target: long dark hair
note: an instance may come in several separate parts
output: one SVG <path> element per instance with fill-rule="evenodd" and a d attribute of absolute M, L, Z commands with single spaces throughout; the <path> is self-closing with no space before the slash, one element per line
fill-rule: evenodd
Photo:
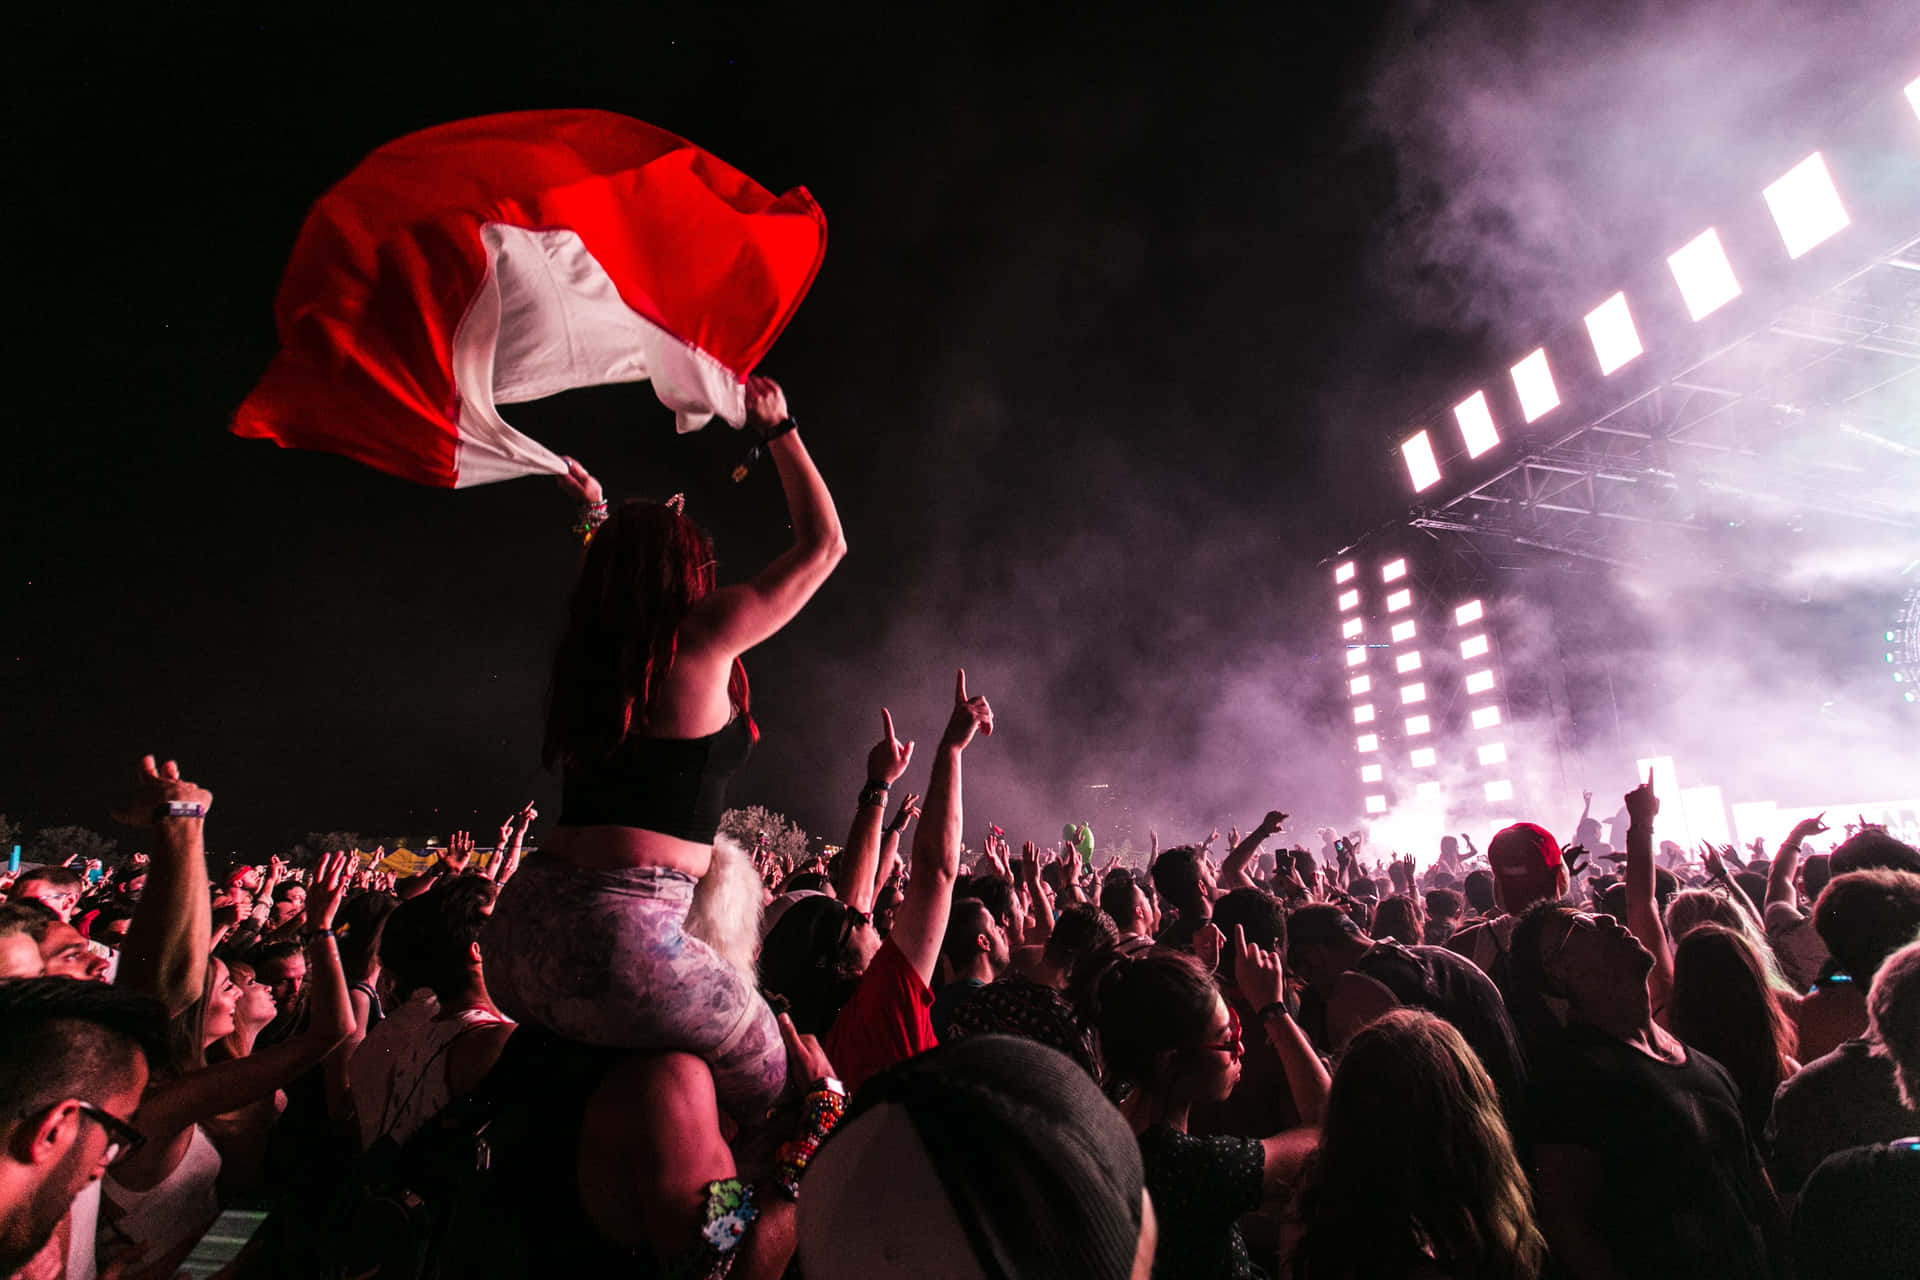
<path fill-rule="evenodd" d="M 631 727 L 647 724 L 656 690 L 673 665 L 680 627 L 694 604 L 713 590 L 715 561 L 711 539 L 678 509 L 659 503 L 631 499 L 620 506 L 592 538 L 567 608 L 567 623 L 553 660 L 542 754 L 543 766 L 603 758 L 623 741 Z M 744 670 L 736 660 L 728 687 L 735 706 L 746 713 L 748 696 Z"/>
<path fill-rule="evenodd" d="M 1334 1076 L 1318 1151 L 1309 1167 L 1302 1203 L 1309 1226 L 1291 1260 L 1292 1274 L 1302 1280 L 1401 1274 L 1428 1252 L 1441 1273 L 1498 1280 L 1532 1280 L 1545 1265 L 1546 1247 L 1493 1083 L 1464 1038 L 1450 1024 L 1423 1011 L 1400 1009 L 1382 1016 L 1354 1036 Z"/>
<path fill-rule="evenodd" d="M 1132 960 L 1110 952 L 1076 974 L 1074 996 L 1084 1022 L 1096 1031 L 1104 1085 L 1114 1097 L 1131 1088 L 1158 1085 L 1158 1055 L 1169 1049 L 1193 1050 L 1206 1038 L 1219 994 L 1213 975 L 1190 953 L 1158 949 Z"/>
<path fill-rule="evenodd" d="M 1738 1088 L 1750 1129 L 1757 1134 L 1765 1125 L 1776 1089 L 1793 1068 L 1791 1056 L 1797 1044 L 1796 1028 L 1769 988 L 1764 962 L 1746 933 L 1709 923 L 1686 933 L 1675 950 L 1673 990 L 1669 1009 L 1669 1028 L 1682 1041 L 1715 1059 L 1729 1072 Z"/>

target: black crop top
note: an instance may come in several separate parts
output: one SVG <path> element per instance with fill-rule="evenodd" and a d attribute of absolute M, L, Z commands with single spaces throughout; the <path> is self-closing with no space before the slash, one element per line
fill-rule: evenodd
<path fill-rule="evenodd" d="M 751 719 L 742 711 L 717 733 L 697 739 L 649 738 L 632 733 L 603 760 L 565 769 L 559 826 L 572 827 L 603 825 L 634 827 L 700 843 L 710 843 L 718 830 L 731 777 L 747 759 L 754 737 Z"/>

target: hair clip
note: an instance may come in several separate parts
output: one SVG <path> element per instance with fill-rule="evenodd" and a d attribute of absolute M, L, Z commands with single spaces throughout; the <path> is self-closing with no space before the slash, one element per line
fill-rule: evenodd
<path fill-rule="evenodd" d="M 677 515 L 684 515 L 686 498 L 684 493 L 676 493 L 665 501 L 664 506 Z"/>

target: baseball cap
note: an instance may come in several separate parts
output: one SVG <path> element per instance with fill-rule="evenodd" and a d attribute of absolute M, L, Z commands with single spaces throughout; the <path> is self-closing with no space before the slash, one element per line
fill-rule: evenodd
<path fill-rule="evenodd" d="M 1533 879 L 1560 866 L 1562 861 L 1560 847 L 1552 834 L 1538 825 L 1524 822 L 1506 827 L 1493 837 L 1486 850 L 1490 869 L 1497 878 L 1507 881 Z"/>

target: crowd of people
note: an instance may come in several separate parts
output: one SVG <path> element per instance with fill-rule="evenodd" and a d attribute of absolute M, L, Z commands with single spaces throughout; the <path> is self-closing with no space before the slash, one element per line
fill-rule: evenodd
<path fill-rule="evenodd" d="M 799 864 L 715 837 L 730 780 L 757 740 L 741 656 L 794 618 L 845 553 L 839 520 L 775 384 L 751 379 L 748 407 L 783 480 L 794 545 L 748 583 L 717 585 L 710 542 L 677 501 L 609 504 L 583 467 L 569 473 L 588 546 L 554 665 L 543 753 L 565 780 L 559 820 L 523 862 L 532 805 L 513 813 L 484 861 L 465 832 L 422 874 L 397 878 L 342 852 L 300 865 L 208 866 L 210 791 L 148 756 L 117 819 L 150 834 L 150 848 L 95 880 L 68 866 L 29 867 L 0 908 L 0 1272 L 31 1277 L 173 1276 L 226 1205 L 258 1205 L 267 1218 L 223 1272 L 232 1276 L 1239 1277 L 1893 1277 L 1920 1268 L 1920 852 L 1865 824 L 1816 853 L 1817 818 L 1771 849 L 1656 849 L 1652 781 L 1627 791 L 1611 848 L 1585 812 L 1566 843 L 1530 822 L 1426 851 L 1369 850 L 1361 833 L 1292 845 L 1278 808 L 1248 831 L 1155 850 L 1144 866 L 1094 865 L 1081 846 L 963 838 L 963 760 L 994 732 L 995 710 L 960 670 L 921 794 L 896 794 L 917 756 L 884 709 L 841 848 Z"/>

